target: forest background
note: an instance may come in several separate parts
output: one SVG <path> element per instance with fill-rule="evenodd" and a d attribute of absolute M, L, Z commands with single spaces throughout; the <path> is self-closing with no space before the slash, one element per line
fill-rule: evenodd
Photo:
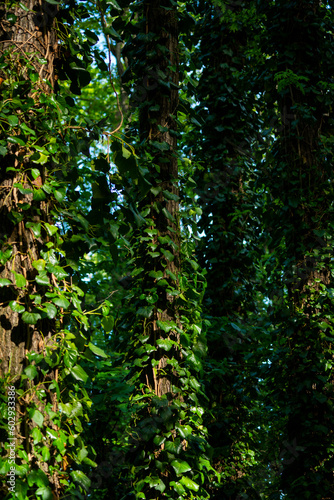
<path fill-rule="evenodd" d="M 80 1 L 6 0 L 0 5 L 0 378 L 1 498 L 8 499 L 226 499 L 332 499 L 334 494 L 333 399 L 333 176 L 332 167 L 334 78 L 333 1 L 307 0 L 219 0 L 211 1 L 141 0 Z"/>

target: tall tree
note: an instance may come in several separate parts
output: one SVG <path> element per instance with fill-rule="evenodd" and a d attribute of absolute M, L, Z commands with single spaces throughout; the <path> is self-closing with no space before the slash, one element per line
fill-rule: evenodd
<path fill-rule="evenodd" d="M 272 201 L 268 206 L 267 219 L 271 237 L 271 245 L 276 247 L 277 283 L 276 293 L 271 296 L 275 313 L 273 317 L 277 329 L 270 376 L 275 385 L 272 390 L 280 400 L 281 418 L 286 420 L 284 437 L 287 449 L 280 466 L 282 489 L 290 500 L 305 497 L 329 499 L 333 491 L 333 461 L 331 448 L 333 419 L 333 381 L 330 369 L 332 356 L 331 335 L 333 318 L 331 313 L 332 267 L 331 230 L 333 222 L 332 155 L 328 147 L 331 140 L 331 120 L 329 116 L 333 101 L 332 83 L 333 65 L 333 46 L 331 33 L 332 14 L 329 2 L 301 1 L 288 3 L 279 1 L 274 4 L 259 3 L 266 16 L 266 51 L 268 55 L 267 80 L 271 80 L 270 96 L 277 104 L 279 120 L 276 127 L 277 140 L 267 158 L 266 173 Z M 279 292 L 283 300 L 278 300 Z"/>

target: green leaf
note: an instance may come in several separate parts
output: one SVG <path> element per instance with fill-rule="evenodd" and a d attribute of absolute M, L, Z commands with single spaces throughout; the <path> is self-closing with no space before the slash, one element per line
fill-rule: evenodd
<path fill-rule="evenodd" d="M 13 283 L 9 280 L 4 278 L 0 278 L 0 287 L 11 285 Z"/>
<path fill-rule="evenodd" d="M 34 409 L 29 412 L 29 414 L 30 418 L 40 427 L 42 427 L 43 426 L 44 418 L 42 414 L 39 410 L 35 409 Z"/>
<path fill-rule="evenodd" d="M 70 306 L 70 302 L 64 297 L 63 296 L 59 296 L 52 299 L 52 302 L 58 306 L 64 309 L 66 309 Z"/>
<path fill-rule="evenodd" d="M 146 318 L 148 318 L 152 315 L 154 308 L 153 306 L 148 306 L 146 307 L 142 307 L 138 309 L 136 313 L 138 316 L 142 316 Z"/>
<path fill-rule="evenodd" d="M 30 380 L 33 380 L 38 374 L 37 370 L 35 365 L 29 365 L 24 369 L 24 373 L 27 375 Z"/>
<path fill-rule="evenodd" d="M 45 267 L 45 260 L 41 259 L 40 259 L 32 262 L 32 266 L 38 271 L 43 271 Z"/>
<path fill-rule="evenodd" d="M 21 123 L 23 124 L 19 124 L 21 125 L 19 126 L 22 131 L 28 135 L 33 135 L 35 136 L 36 134 L 34 130 L 29 127 L 24 123 Z"/>
<path fill-rule="evenodd" d="M 165 207 L 162 208 L 162 213 L 164 214 L 167 219 L 174 223 L 176 223 L 176 220 L 175 219 Z"/>
<path fill-rule="evenodd" d="M 35 237 L 38 238 L 41 236 L 41 223 L 37 223 L 27 222 L 26 224 L 26 228 L 29 229 L 31 229 Z"/>
<path fill-rule="evenodd" d="M 39 169 L 35 168 L 32 168 L 31 171 L 32 176 L 34 179 L 35 180 L 40 176 L 40 172 Z"/>
<path fill-rule="evenodd" d="M 89 349 L 96 355 L 101 357 L 106 358 L 108 357 L 106 353 L 101 349 L 96 346 L 90 342 L 88 345 Z"/>
<path fill-rule="evenodd" d="M 175 194 L 165 190 L 163 192 L 165 198 L 171 200 L 175 201 L 179 201 L 179 196 Z"/>
<path fill-rule="evenodd" d="M 81 471 L 77 470 L 71 472 L 70 475 L 75 482 L 77 483 L 87 491 L 89 490 L 91 484 L 91 480 Z"/>
<path fill-rule="evenodd" d="M 50 235 L 48 236 L 52 236 L 58 231 L 58 227 L 54 225 L 52 225 L 48 223 L 44 223 L 46 229 L 48 234 Z"/>
<path fill-rule="evenodd" d="M 174 326 L 169 323 L 171 322 L 157 320 L 157 326 L 161 329 L 166 333 L 167 333 L 171 330 L 172 330 Z"/>
<path fill-rule="evenodd" d="M 57 314 L 57 309 L 53 304 L 49 303 L 46 303 L 42 305 L 44 306 L 43 311 L 46 312 L 48 318 L 51 319 L 55 318 Z"/>
<path fill-rule="evenodd" d="M 39 319 L 41 319 L 41 315 L 38 313 L 34 313 L 26 311 L 22 314 L 22 319 L 25 323 L 30 324 L 36 324 Z"/>
<path fill-rule="evenodd" d="M 175 460 L 171 462 L 171 464 L 177 474 L 183 474 L 191 470 L 191 468 L 188 463 L 184 461 Z"/>
<path fill-rule="evenodd" d="M 110 5 L 117 10 L 121 11 L 122 9 L 119 5 L 116 0 L 110 0 L 106 2 L 108 6 L 109 5 Z"/>
<path fill-rule="evenodd" d="M 15 115 L 9 115 L 11 116 L 7 116 L 8 123 L 12 126 L 13 126 L 13 127 L 18 125 L 19 121 L 17 116 Z"/>
<path fill-rule="evenodd" d="M 24 306 L 20 304 L 15 301 L 11 301 L 9 305 L 10 305 L 11 309 L 15 312 L 19 313 L 23 313 L 25 311 L 25 307 Z"/>
<path fill-rule="evenodd" d="M 172 340 L 166 339 L 158 339 L 157 341 L 157 345 L 161 348 L 159 349 L 163 349 L 166 351 L 171 351 L 169 350 L 173 347 L 174 343 Z"/>
<path fill-rule="evenodd" d="M 101 321 L 102 326 L 106 332 L 110 332 L 113 328 L 114 324 L 114 317 L 112 316 L 105 316 L 107 317 L 103 317 Z"/>
<path fill-rule="evenodd" d="M 35 484 L 39 487 L 47 486 L 49 483 L 48 479 L 45 473 L 40 469 L 32 469 L 27 478 L 27 481 L 30 487 L 31 487 Z"/>
<path fill-rule="evenodd" d="M 161 251 L 161 252 L 169 262 L 173 261 L 175 256 L 168 250 L 166 250 L 162 248 Z"/>
<path fill-rule="evenodd" d="M 8 248 L 8 249 L 4 251 L 5 252 L 0 251 L 0 263 L 3 265 L 5 265 L 6 261 L 7 263 L 8 261 L 12 255 L 13 250 L 11 249 L 13 248 Z"/>
<path fill-rule="evenodd" d="M 43 486 L 39 488 L 35 492 L 37 496 L 41 496 L 42 498 L 42 500 L 52 500 L 55 498 L 51 489 L 49 486 Z M 49 0 L 45 0 L 47 1 Z M 49 3 L 51 3 L 50 1 Z"/>
<path fill-rule="evenodd" d="M 27 283 L 27 281 L 25 277 L 21 274 L 14 272 L 15 279 L 15 283 L 18 288 L 22 288 L 26 287 Z"/>
<path fill-rule="evenodd" d="M 50 284 L 49 278 L 48 277 L 46 271 L 41 271 L 35 278 L 35 280 L 37 284 L 46 286 Z"/>
<path fill-rule="evenodd" d="M 149 276 L 154 278 L 157 279 L 162 279 L 164 275 L 162 271 L 158 270 L 160 271 L 150 271 Z"/>
<path fill-rule="evenodd" d="M 195 491 L 197 492 L 199 489 L 199 485 L 193 481 L 189 478 L 185 476 L 183 476 L 180 481 L 180 483 L 190 490 Z"/>
<path fill-rule="evenodd" d="M 71 370 L 71 374 L 73 375 L 75 379 L 85 382 L 87 381 L 89 377 L 88 375 L 80 365 L 75 365 Z"/>
<path fill-rule="evenodd" d="M 34 200 L 37 201 L 44 201 L 46 199 L 46 195 L 44 191 L 41 189 L 36 189 L 38 190 L 34 190 L 33 197 Z"/>
<path fill-rule="evenodd" d="M 62 202 L 65 197 L 66 192 L 65 189 L 57 189 L 59 190 L 55 190 L 54 193 L 55 198 L 59 203 Z"/>
<path fill-rule="evenodd" d="M 16 136 L 10 136 L 7 138 L 8 142 L 20 145 L 21 146 L 25 146 L 25 141 L 20 138 Z"/>
<path fill-rule="evenodd" d="M 47 446 L 43 446 L 43 448 L 41 450 L 41 454 L 43 458 L 44 462 L 48 462 L 49 461 L 51 457 L 49 448 Z"/>

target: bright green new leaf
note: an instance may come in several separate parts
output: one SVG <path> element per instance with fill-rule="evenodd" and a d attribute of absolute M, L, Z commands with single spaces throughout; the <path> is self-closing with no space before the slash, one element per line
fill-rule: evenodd
<path fill-rule="evenodd" d="M 189 478 L 185 476 L 184 476 L 180 479 L 180 483 L 190 490 L 195 491 L 197 492 L 199 489 L 199 485 L 193 481 Z"/>
<path fill-rule="evenodd" d="M 15 283 L 18 288 L 22 288 L 26 287 L 27 283 L 27 281 L 25 277 L 22 274 L 14 272 L 15 279 Z"/>
<path fill-rule="evenodd" d="M 184 461 L 175 460 L 171 462 L 171 464 L 177 474 L 183 474 L 191 470 L 191 468 L 188 463 Z"/>
<path fill-rule="evenodd" d="M 88 375 L 83 368 L 79 365 L 75 365 L 71 370 L 71 373 L 75 379 L 85 382 L 87 381 L 89 377 Z"/>

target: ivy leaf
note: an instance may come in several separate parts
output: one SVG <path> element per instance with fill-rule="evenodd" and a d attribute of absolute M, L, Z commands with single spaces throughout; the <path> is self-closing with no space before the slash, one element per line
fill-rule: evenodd
<path fill-rule="evenodd" d="M 157 320 L 157 326 L 161 329 L 166 333 L 168 333 L 172 328 L 173 330 L 173 325 L 170 324 L 170 322 L 163 321 Z"/>
<path fill-rule="evenodd" d="M 183 476 L 180 481 L 181 484 L 185 486 L 185 487 L 189 489 L 197 492 L 199 489 L 199 485 L 193 481 L 189 478 L 185 476 Z"/>
<path fill-rule="evenodd" d="M 48 234 L 50 235 L 48 236 L 52 236 L 58 231 L 58 227 L 54 225 L 52 225 L 48 223 L 44 223 L 46 229 Z"/>
<path fill-rule="evenodd" d="M 38 374 L 37 370 L 35 365 L 29 365 L 24 369 L 24 373 L 27 375 L 30 380 L 33 380 Z"/>
<path fill-rule="evenodd" d="M 18 288 L 22 288 L 26 287 L 27 283 L 27 281 L 25 277 L 22 274 L 14 272 L 15 279 L 15 283 Z"/>
<path fill-rule="evenodd" d="M 41 236 L 41 223 L 26 222 L 26 228 L 29 229 L 31 229 L 35 237 L 38 238 Z"/>
<path fill-rule="evenodd" d="M 171 462 L 171 464 L 177 474 L 183 474 L 191 470 L 191 468 L 188 463 L 184 461 L 175 460 Z"/>
<path fill-rule="evenodd" d="M 71 374 L 73 375 L 75 379 L 85 382 L 87 381 L 89 377 L 88 375 L 80 365 L 75 365 L 71 370 Z"/>
<path fill-rule="evenodd" d="M 23 313 L 25 311 L 25 307 L 24 306 L 20 304 L 15 301 L 11 301 L 9 305 L 10 305 L 11 309 L 15 312 L 19 313 Z"/>
<path fill-rule="evenodd" d="M 70 306 L 70 302 L 64 297 L 63 296 L 59 296 L 52 299 L 52 302 L 58 306 L 64 309 L 66 309 Z"/>
<path fill-rule="evenodd" d="M 43 487 L 39 487 L 36 491 L 36 495 L 42 497 L 42 500 L 53 500 L 54 498 L 54 496 L 50 487 L 48 486 L 41 486 Z M 51 3 L 50 1 L 49 3 Z"/>
<path fill-rule="evenodd" d="M 10 280 L 4 278 L 0 278 L 0 287 L 7 286 L 12 284 Z"/>
<path fill-rule="evenodd" d="M 17 126 L 19 121 L 17 116 L 15 115 L 11 115 L 7 117 L 8 122 L 12 127 Z"/>
<path fill-rule="evenodd" d="M 34 313 L 26 311 L 22 314 L 22 319 L 25 323 L 30 324 L 36 324 L 39 319 L 41 319 L 41 315 L 38 313 Z"/>
<path fill-rule="evenodd" d="M 33 199 L 36 201 L 44 201 L 46 199 L 46 195 L 44 191 L 41 189 L 36 189 L 38 190 L 34 190 Z"/>
<path fill-rule="evenodd" d="M 166 339 L 158 339 L 157 342 L 157 344 L 160 348 L 165 350 L 166 351 L 170 351 L 174 344 L 172 340 Z"/>
<path fill-rule="evenodd" d="M 164 207 L 163 206 L 162 211 L 163 213 L 167 219 L 174 223 L 176 223 L 175 219 L 168 210 Z"/>
<path fill-rule="evenodd" d="M 35 168 L 32 168 L 31 171 L 32 176 L 34 179 L 35 180 L 40 176 L 40 172 L 39 169 Z"/>
<path fill-rule="evenodd" d="M 175 256 L 168 250 L 166 250 L 162 248 L 161 251 L 161 252 L 169 262 L 173 261 Z"/>
<path fill-rule="evenodd" d="M 42 414 L 39 410 L 35 409 L 34 409 L 29 412 L 29 414 L 31 419 L 40 427 L 42 427 L 43 426 L 44 418 Z"/>
<path fill-rule="evenodd" d="M 66 193 L 65 189 L 57 189 L 59 190 L 55 190 L 54 193 L 55 198 L 59 203 L 62 202 L 64 198 Z"/>
<path fill-rule="evenodd" d="M 114 325 L 114 320 L 113 316 L 105 316 L 107 317 L 103 317 L 101 321 L 102 326 L 106 332 L 110 332 L 112 329 Z"/>
<path fill-rule="evenodd" d="M 108 357 L 106 353 L 101 349 L 96 346 L 90 342 L 88 345 L 89 349 L 96 355 L 101 357 L 106 358 Z"/>
<path fill-rule="evenodd" d="M 46 271 L 41 271 L 35 278 L 35 280 L 37 284 L 46 286 L 50 284 L 49 279 L 47 275 Z"/>
<path fill-rule="evenodd" d="M 77 483 L 87 491 L 89 490 L 91 483 L 91 481 L 81 470 L 71 471 L 70 475 L 75 482 Z"/>
<path fill-rule="evenodd" d="M 154 309 L 154 307 L 152 306 L 148 306 L 146 307 L 142 307 L 138 309 L 136 313 L 138 316 L 142 316 L 146 318 L 148 318 L 151 316 Z"/>
<path fill-rule="evenodd" d="M 32 266 L 38 271 L 43 271 L 45 267 L 45 260 L 41 259 L 37 260 L 32 262 Z"/>
<path fill-rule="evenodd" d="M 48 462 L 50 460 L 50 456 L 51 457 L 49 448 L 47 446 L 43 446 L 41 450 L 41 454 L 43 458 L 44 462 Z"/>
<path fill-rule="evenodd" d="M 106 2 L 108 6 L 109 5 L 110 5 L 117 10 L 121 11 L 122 10 L 120 6 L 119 5 L 116 0 L 110 0 Z"/>
<path fill-rule="evenodd" d="M 49 303 L 45 303 L 44 306 L 43 311 L 46 312 L 48 318 L 51 319 L 55 318 L 57 314 L 57 309 L 53 304 Z"/>

